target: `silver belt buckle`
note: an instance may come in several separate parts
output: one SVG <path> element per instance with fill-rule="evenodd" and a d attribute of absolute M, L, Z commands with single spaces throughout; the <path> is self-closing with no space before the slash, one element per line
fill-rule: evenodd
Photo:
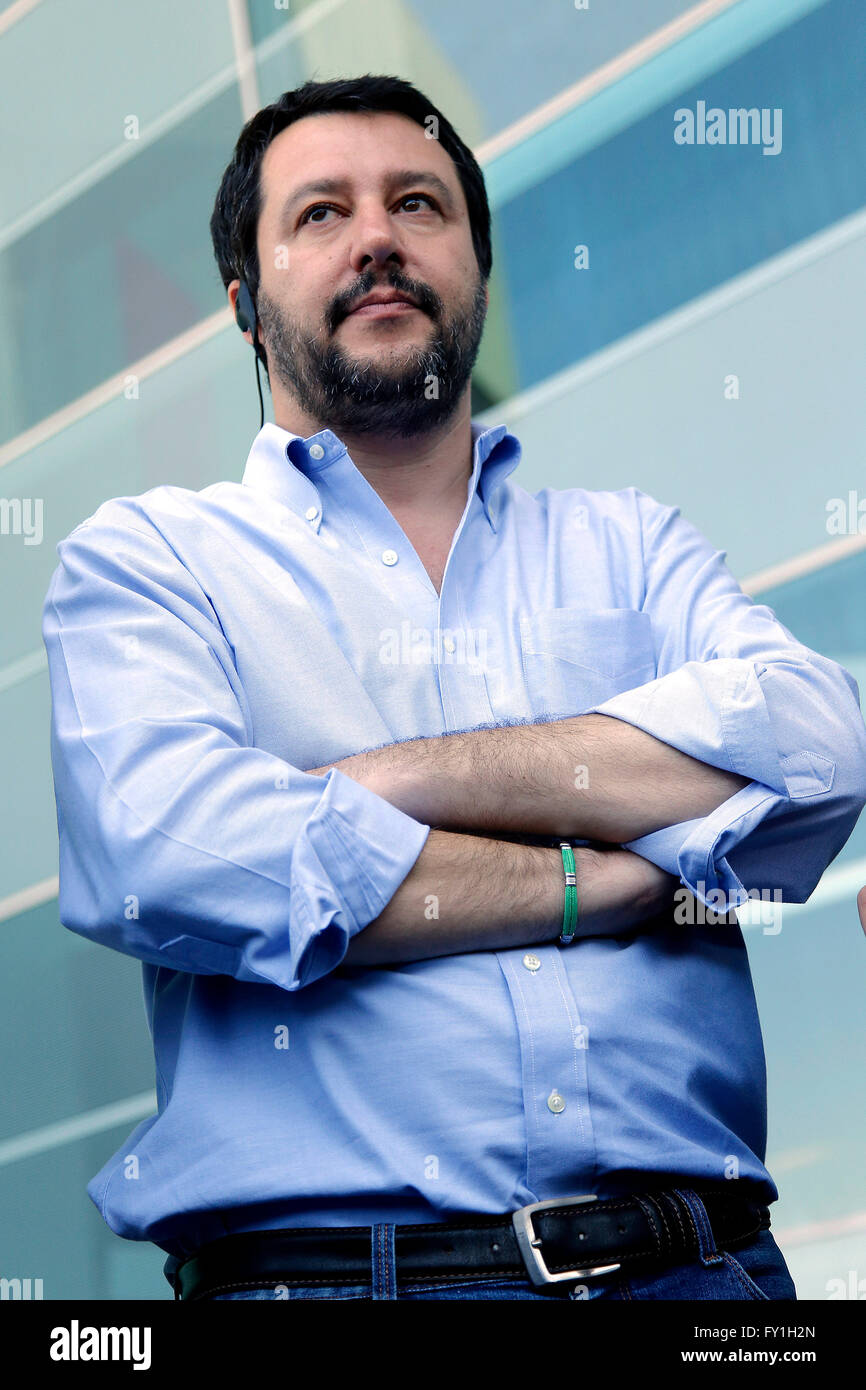
<path fill-rule="evenodd" d="M 595 1194 L 587 1194 L 572 1197 L 552 1199 L 529 1204 L 512 1212 L 512 1222 L 519 1249 L 531 1281 L 538 1286 L 576 1278 L 596 1276 L 615 1271 L 621 1268 L 620 1263 L 576 1269 L 553 1273 L 548 1269 L 540 1250 L 541 1238 L 535 1234 L 532 1224 L 532 1213 L 546 1209 L 599 1200 Z"/>

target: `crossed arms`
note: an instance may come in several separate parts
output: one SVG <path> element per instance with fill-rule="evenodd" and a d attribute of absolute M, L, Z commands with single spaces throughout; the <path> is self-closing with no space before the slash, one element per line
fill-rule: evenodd
<path fill-rule="evenodd" d="M 432 828 L 417 861 L 382 913 L 351 940 L 343 964 L 382 965 L 463 951 L 546 943 L 558 937 L 564 902 L 564 877 L 558 848 L 520 842 L 521 836 L 599 840 L 612 848 L 575 848 L 579 906 L 578 936 L 627 930 L 660 910 L 677 881 L 671 874 L 620 845 L 657 830 L 709 814 L 747 783 L 748 779 L 701 762 L 624 721 L 597 713 L 538 724 L 502 727 L 413 740 L 362 753 L 310 771 L 321 776 L 332 766 Z"/>
<path fill-rule="evenodd" d="M 389 745 L 310 772 L 258 744 L 233 649 L 205 591 L 135 499 L 118 499 L 66 537 L 44 606 L 43 629 L 52 687 L 52 758 L 58 809 L 61 920 L 67 928 L 160 967 L 300 989 L 345 964 L 379 964 L 555 940 L 562 918 L 564 884 L 557 837 L 589 842 L 576 850 L 580 933 L 651 931 L 677 881 L 699 898 L 773 886 L 790 902 L 804 902 L 848 838 L 866 800 L 866 733 L 854 678 L 836 663 L 800 645 L 767 607 L 751 603 L 707 541 L 671 510 L 635 493 L 644 521 L 639 584 L 627 597 L 652 617 L 657 678 L 611 696 L 597 709 L 546 724 L 501 726 Z M 327 748 L 344 735 L 331 724 Z"/>

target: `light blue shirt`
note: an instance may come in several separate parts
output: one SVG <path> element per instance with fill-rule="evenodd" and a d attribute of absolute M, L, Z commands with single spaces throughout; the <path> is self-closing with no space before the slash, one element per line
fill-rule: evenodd
<path fill-rule="evenodd" d="M 744 596 L 716 550 L 686 519 L 641 491 L 524 490 L 511 479 L 522 452 L 513 434 L 473 423 L 474 468 L 438 595 L 405 532 L 329 429 L 305 439 L 267 423 L 254 440 L 241 484 L 220 481 L 197 492 L 173 485 L 107 501 L 63 541 L 42 615 L 53 699 L 52 750 L 59 833 L 61 922 L 75 933 L 139 958 L 154 1046 L 158 1113 L 144 1120 L 88 1184 L 89 1197 L 118 1236 L 155 1242 L 176 1258 L 225 1233 L 273 1227 L 442 1222 L 464 1212 L 504 1213 L 536 1200 L 586 1193 L 615 1196 L 659 1175 L 720 1180 L 737 1175 L 771 1203 L 779 1194 L 765 1166 L 766 1065 L 746 950 L 739 927 L 692 926 L 496 951 L 474 951 L 381 968 L 340 966 L 349 941 L 382 911 L 417 859 L 431 830 L 335 768 L 322 779 L 304 770 L 401 740 L 600 711 L 631 723 L 700 760 L 751 779 L 711 815 L 647 835 L 630 846 L 671 871 L 710 907 L 712 894 L 781 889 L 785 900 L 804 901 L 847 839 L 866 800 L 866 734 L 855 681 L 841 666 L 801 646 L 770 610 Z"/>

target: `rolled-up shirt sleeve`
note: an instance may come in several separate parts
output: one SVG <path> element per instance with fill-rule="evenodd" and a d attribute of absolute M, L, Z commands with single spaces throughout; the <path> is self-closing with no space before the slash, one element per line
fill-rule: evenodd
<path fill-rule="evenodd" d="M 856 680 L 841 665 L 801 645 L 767 605 L 756 603 L 740 589 L 719 551 L 674 507 L 665 506 L 635 489 L 641 520 L 645 588 L 644 609 L 651 615 L 657 655 L 657 678 L 584 711 L 618 717 L 701 761 L 751 780 L 708 816 L 671 826 L 635 840 L 626 846 L 680 877 L 682 883 L 708 906 L 718 907 L 720 891 L 730 906 L 771 890 L 778 901 L 806 902 L 826 868 L 848 839 L 866 800 L 866 733 Z"/>
<path fill-rule="evenodd" d="M 324 776 L 312 775 L 252 743 L 252 720 L 228 641 L 207 595 L 160 534 L 138 515 L 135 528 L 102 518 L 103 508 L 57 546 L 59 559 L 44 602 L 42 624 L 52 696 L 51 746 L 59 841 L 59 915 L 64 927 L 154 965 L 195 973 L 231 975 L 242 981 L 271 983 L 293 992 L 338 966 L 352 936 L 378 916 L 413 866 L 431 830 L 334 767 Z"/>

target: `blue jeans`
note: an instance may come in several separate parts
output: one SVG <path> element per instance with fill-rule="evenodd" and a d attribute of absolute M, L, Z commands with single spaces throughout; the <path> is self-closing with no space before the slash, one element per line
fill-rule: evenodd
<path fill-rule="evenodd" d="M 782 1254 L 768 1229 L 734 1252 L 716 1250 L 704 1203 L 691 1189 L 679 1189 L 694 1218 L 700 1245 L 698 1257 L 692 1262 L 662 1266 L 649 1264 L 551 1287 L 554 1293 L 541 1292 L 527 1276 L 459 1280 L 448 1283 L 419 1280 L 397 1287 L 393 1224 L 379 1224 L 372 1228 L 370 1280 L 356 1285 L 285 1285 L 219 1292 L 209 1296 L 211 1300 L 261 1300 L 306 1299 L 356 1300 L 389 1299 L 435 1300 L 450 1299 L 479 1300 L 512 1299 L 537 1300 L 555 1298 L 575 1300 L 604 1299 L 615 1301 L 667 1300 L 796 1300 L 796 1290 Z"/>

